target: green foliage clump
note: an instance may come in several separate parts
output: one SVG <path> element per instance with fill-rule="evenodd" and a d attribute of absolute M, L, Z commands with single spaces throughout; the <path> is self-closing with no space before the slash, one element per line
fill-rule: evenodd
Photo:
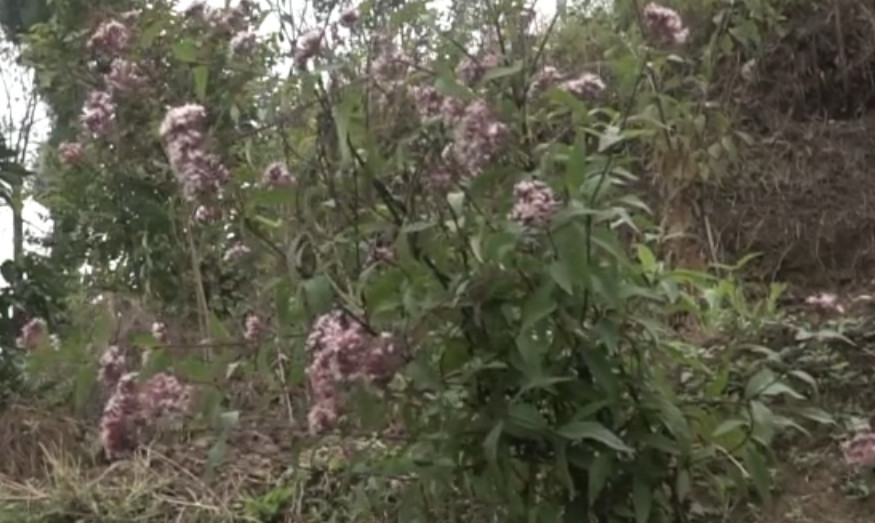
<path fill-rule="evenodd" d="M 672 266 L 660 258 L 666 234 L 631 188 L 651 169 L 671 189 L 720 170 L 735 149 L 726 121 L 712 105 L 684 97 L 709 81 L 707 60 L 680 45 L 670 49 L 655 40 L 656 22 L 643 17 L 618 33 L 619 22 L 603 11 L 586 23 L 602 22 L 598 66 L 569 59 L 566 37 L 580 30 L 574 18 L 533 29 L 518 2 L 504 1 L 476 11 L 452 11 L 449 31 L 424 1 L 397 2 L 388 9 L 377 1 L 363 3 L 350 30 L 336 25 L 330 7 L 318 12 L 331 29 L 315 38 L 282 16 L 280 31 L 243 56 L 228 46 L 240 29 L 154 3 L 129 20 L 131 42 L 120 56 L 140 66 L 146 84 L 114 91 L 110 132 L 81 139 L 82 157 L 63 165 L 47 157 L 44 201 L 58 221 L 57 252 L 74 266 L 88 261 L 92 286 L 137 293 L 161 317 L 183 320 L 175 344 L 130 338 L 132 346 L 149 347 L 148 373 L 172 369 L 204 388 L 204 421 L 221 434 L 210 452 L 210 471 L 219 466 L 238 415 L 228 408 L 238 377 L 267 384 L 266 404 L 285 401 L 291 427 L 308 424 L 317 442 L 323 431 L 395 441 L 391 451 L 348 463 L 349 474 L 397 478 L 385 499 L 352 494 L 386 487 L 379 479 L 318 510 L 365 521 L 390 513 L 402 521 L 667 521 L 723 504 L 752 484 L 763 499 L 770 496 L 769 457 L 777 436 L 806 418 L 825 419 L 807 406 L 813 380 L 775 352 L 753 345 L 737 333 L 756 329 L 775 312 L 778 289 L 754 304 L 728 268 L 703 273 Z M 69 116 L 89 91 L 102 88 L 109 63 L 68 60 L 90 38 L 93 27 L 61 35 L 63 16 L 58 15 L 29 35 L 27 55 Z M 93 348 L 72 342 L 62 375 L 81 391 L 94 366 Z M 249 512 L 266 519 L 287 508 L 285 489 L 249 502 Z M 680 333 L 679 318 L 708 334 L 725 334 L 708 346 Z M 209 179 L 222 189 L 184 194 L 182 188 Z M 294 35 L 296 63 L 277 65 Z M 206 337 L 204 351 L 181 354 L 173 348 L 193 348 Z M 289 171 L 263 175 L 277 161 Z M 119 341 L 103 333 L 97 348 Z M 170 118 L 182 106 L 190 118 Z"/>

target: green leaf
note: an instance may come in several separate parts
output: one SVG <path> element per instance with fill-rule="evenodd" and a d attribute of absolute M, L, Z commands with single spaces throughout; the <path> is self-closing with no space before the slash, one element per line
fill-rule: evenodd
<path fill-rule="evenodd" d="M 657 400 L 659 409 L 661 414 L 661 420 L 668 430 L 676 439 L 681 449 L 685 453 L 689 453 L 692 447 L 692 437 L 690 429 L 686 419 L 680 409 L 673 403 L 666 398 L 662 397 Z"/>
<path fill-rule="evenodd" d="M 530 379 L 542 376 L 543 372 L 541 363 L 543 358 L 544 352 L 541 347 L 541 344 L 529 334 L 521 334 L 515 340 L 521 360 L 521 366 L 520 370 Z"/>
<path fill-rule="evenodd" d="M 656 259 L 652 251 L 645 245 L 639 244 L 637 247 L 637 256 L 645 272 L 650 273 L 655 273 L 657 264 Z"/>
<path fill-rule="evenodd" d="M 523 63 L 522 60 L 516 60 L 512 65 L 508 66 L 497 67 L 490 70 L 484 75 L 484 81 L 489 81 L 514 75 L 518 73 L 522 70 Z"/>
<path fill-rule="evenodd" d="M 768 368 L 763 368 L 750 379 L 745 389 L 745 396 L 747 399 L 751 399 L 760 395 L 766 388 L 776 381 L 777 378 L 772 370 Z"/>
<path fill-rule="evenodd" d="M 465 193 L 461 191 L 457 191 L 447 194 L 447 200 L 454 214 L 459 218 L 462 214 L 465 197 Z"/>
<path fill-rule="evenodd" d="M 719 438 L 748 425 L 748 423 L 746 420 L 738 419 L 731 419 L 723 422 L 714 430 L 711 436 L 713 438 Z"/>
<path fill-rule="evenodd" d="M 94 368 L 90 365 L 81 365 L 76 374 L 74 384 L 74 407 L 77 412 L 82 413 L 87 406 L 95 383 L 94 376 Z"/>
<path fill-rule="evenodd" d="M 328 311 L 333 304 L 335 295 L 333 287 L 329 278 L 323 275 L 318 275 L 303 282 L 302 289 L 305 295 L 311 314 L 318 315 L 322 314 Z"/>
<path fill-rule="evenodd" d="M 588 496 L 590 507 L 595 504 L 604 488 L 613 470 L 613 454 L 603 452 L 596 455 L 588 471 Z"/>
<path fill-rule="evenodd" d="M 675 489 L 679 501 L 685 501 L 689 496 L 692 486 L 692 480 L 689 471 L 686 469 L 680 469 L 677 473 L 675 484 Z"/>
<path fill-rule="evenodd" d="M 447 97 L 456 98 L 467 101 L 473 99 L 473 93 L 467 88 L 457 82 L 452 74 L 440 74 L 436 80 L 434 86 L 439 93 Z"/>
<path fill-rule="evenodd" d="M 830 425 L 835 424 L 835 419 L 829 414 L 820 408 L 814 407 L 801 407 L 792 411 L 797 415 L 804 418 L 818 423 Z"/>
<path fill-rule="evenodd" d="M 520 403 L 510 405 L 508 413 L 511 421 L 521 428 L 538 431 L 544 431 L 547 427 L 547 421 L 537 408 L 533 405 Z"/>
<path fill-rule="evenodd" d="M 549 316 L 558 307 L 552 293 L 554 288 L 554 284 L 551 280 L 542 284 L 526 301 L 523 307 L 521 333 L 526 333 L 539 321 Z"/>
<path fill-rule="evenodd" d="M 707 398 L 718 398 L 723 392 L 728 383 L 730 369 L 730 365 L 724 365 L 711 380 L 705 388 L 705 394 Z"/>
<path fill-rule="evenodd" d="M 206 100 L 206 94 L 208 82 L 209 70 L 206 65 L 201 65 L 193 68 L 194 91 L 198 100 L 202 102 Z"/>
<path fill-rule="evenodd" d="M 198 53 L 197 46 L 190 40 L 182 40 L 173 45 L 172 51 L 175 58 L 179 61 L 189 63 L 198 61 L 197 57 Z"/>
<path fill-rule="evenodd" d="M 221 431 L 229 431 L 237 425 L 239 421 L 239 411 L 227 411 L 220 414 L 218 421 L 218 426 Z"/>
<path fill-rule="evenodd" d="M 290 311 L 292 288 L 291 282 L 287 277 L 280 280 L 275 289 L 275 304 L 280 331 L 285 331 L 289 326 L 291 320 Z"/>
<path fill-rule="evenodd" d="M 221 320 L 217 317 L 215 313 L 210 313 L 207 320 L 208 322 L 207 328 L 209 337 L 214 341 L 220 342 L 230 340 L 231 338 L 230 332 L 225 327 Z"/>
<path fill-rule="evenodd" d="M 653 497 L 653 493 L 650 485 L 642 473 L 637 473 L 634 478 L 633 483 L 633 501 L 636 523 L 647 523 L 650 518 L 652 507 Z"/>
<path fill-rule="evenodd" d="M 554 281 L 569 295 L 573 295 L 573 286 L 570 274 L 566 265 L 561 261 L 556 261 L 549 267 L 549 272 Z"/>
<path fill-rule="evenodd" d="M 227 451 L 227 445 L 224 438 L 219 438 L 212 446 L 208 452 L 204 474 L 207 479 L 211 479 L 215 477 L 216 470 L 225 458 Z"/>
<path fill-rule="evenodd" d="M 349 138 L 357 135 L 351 134 L 353 113 L 357 99 L 351 95 L 343 98 L 339 104 L 334 108 L 334 119 L 336 123 L 337 142 L 340 150 L 341 160 L 341 166 L 346 166 L 350 165 L 352 158 L 352 153 L 349 146 L 350 142 Z"/>
<path fill-rule="evenodd" d="M 744 462 L 756 488 L 760 495 L 763 501 L 768 502 L 771 500 L 771 477 L 765 459 L 752 443 L 746 446 L 743 452 Z"/>
<path fill-rule="evenodd" d="M 615 450 L 622 452 L 633 452 L 633 449 L 629 447 L 616 435 L 600 423 L 588 421 L 577 421 L 569 423 L 558 429 L 557 434 L 560 436 L 573 441 L 579 441 L 584 439 L 597 441 Z"/>
<path fill-rule="evenodd" d="M 601 133 L 599 137 L 598 152 L 604 152 L 612 146 L 622 141 L 624 137 L 620 128 L 612 125 L 607 127 L 603 133 Z"/>
<path fill-rule="evenodd" d="M 818 393 L 818 386 L 816 381 L 811 375 L 804 371 L 800 370 L 792 370 L 788 374 L 800 380 L 809 385 L 816 394 Z"/>
<path fill-rule="evenodd" d="M 499 421 L 489 432 L 484 442 L 484 448 L 487 458 L 490 462 L 495 462 L 497 455 L 497 448 L 500 437 L 504 427 L 504 421 Z"/>
<path fill-rule="evenodd" d="M 413 233 L 423 231 L 434 227 L 436 223 L 432 222 L 423 222 L 414 222 L 406 224 L 401 228 L 401 233 Z"/>
<path fill-rule="evenodd" d="M 583 348 L 581 354 L 587 367 L 592 374 L 597 384 L 603 388 L 608 399 L 612 404 L 616 403 L 619 399 L 620 390 L 618 378 L 612 369 L 608 358 L 603 348 L 595 346 Z"/>
<path fill-rule="evenodd" d="M 139 36 L 138 43 L 141 48 L 145 49 L 149 49 L 152 45 L 154 41 L 164 28 L 166 23 L 163 20 L 154 22 L 139 31 Z"/>

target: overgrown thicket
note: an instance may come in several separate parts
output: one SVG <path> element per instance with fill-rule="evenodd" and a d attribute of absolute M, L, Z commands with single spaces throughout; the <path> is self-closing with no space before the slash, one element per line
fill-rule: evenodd
<path fill-rule="evenodd" d="M 677 11 L 658 4 L 622 0 L 612 9 L 563 9 L 542 23 L 519 1 L 459 4 L 440 14 L 423 2 L 314 3 L 305 17 L 245 1 L 222 8 L 108 1 L 57 2 L 51 18 L 23 36 L 23 59 L 35 69 L 54 116 L 55 134 L 45 150 L 36 191 L 54 219 L 51 262 L 71 287 L 61 323 L 34 310 L 17 343 L 25 382 L 10 412 L 49 404 L 74 411 L 70 424 L 33 421 L 59 436 L 38 449 L 9 445 L 27 459 L 9 465 L 0 488 L 14 493 L 16 518 L 77 518 L 92 521 L 624 521 L 647 522 L 707 520 L 748 499 L 771 497 L 769 466 L 776 441 L 808 421 L 831 422 L 815 405 L 817 382 L 783 346 L 764 347 L 762 332 L 783 322 L 778 284 L 755 294 L 737 277 L 738 266 L 706 266 L 711 254 L 676 236 L 691 227 L 687 196 L 700 184 L 732 172 L 750 135 L 735 127 L 724 72 L 747 63 L 759 39 L 779 25 L 778 10 L 720 0 Z M 267 16 L 279 16 L 278 32 L 263 37 L 254 31 Z"/>

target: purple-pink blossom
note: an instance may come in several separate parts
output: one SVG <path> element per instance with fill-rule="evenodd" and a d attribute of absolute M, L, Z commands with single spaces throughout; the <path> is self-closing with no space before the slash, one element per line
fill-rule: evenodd
<path fill-rule="evenodd" d="M 246 317 L 244 328 L 244 339 L 251 342 L 255 342 L 262 338 L 265 333 L 266 329 L 264 324 L 259 316 L 255 314 L 251 314 Z"/>
<path fill-rule="evenodd" d="M 95 90 L 90 93 L 83 107 L 80 117 L 80 121 L 86 130 L 90 132 L 92 136 L 101 136 L 106 134 L 115 122 L 116 116 L 116 106 L 109 92 Z"/>
<path fill-rule="evenodd" d="M 207 153 L 205 132 L 206 122 L 206 111 L 202 106 L 195 104 L 187 104 L 172 108 L 168 111 L 160 127 L 160 132 L 170 165 L 182 187 L 184 196 L 190 200 L 195 200 L 203 196 L 218 192 L 231 176 L 217 156 Z"/>
<path fill-rule="evenodd" d="M 125 373 L 126 367 L 126 358 L 118 345 L 110 345 L 105 350 L 100 357 L 98 361 L 98 379 L 106 390 L 110 390 L 114 388 L 123 374 Z"/>
<path fill-rule="evenodd" d="M 552 87 L 560 83 L 563 78 L 562 74 L 556 67 L 548 65 L 542 68 L 533 78 L 529 86 L 528 95 L 531 96 L 535 96 Z"/>
<path fill-rule="evenodd" d="M 472 86 L 482 80 L 484 76 L 488 71 L 501 65 L 502 61 L 501 54 L 490 52 L 479 58 L 474 58 L 466 55 L 457 65 L 456 72 L 462 81 L 467 85 Z"/>
<path fill-rule="evenodd" d="M 46 322 L 41 318 L 33 318 L 24 325 L 21 330 L 20 335 L 16 340 L 16 344 L 19 348 L 30 351 L 34 350 L 40 347 L 45 337 L 47 330 Z"/>
<path fill-rule="evenodd" d="M 845 442 L 842 446 L 843 455 L 847 465 L 857 468 L 870 467 L 875 465 L 875 432 L 868 430 L 857 433 L 850 441 Z"/>
<path fill-rule="evenodd" d="M 221 208 L 212 205 L 200 204 L 195 211 L 195 220 L 201 223 L 211 223 L 219 220 L 222 216 L 222 212 Z"/>
<path fill-rule="evenodd" d="M 234 241 L 226 250 L 223 257 L 223 261 L 227 262 L 231 262 L 239 260 L 247 255 L 251 252 L 250 248 L 240 241 Z"/>
<path fill-rule="evenodd" d="M 583 99 L 590 100 L 594 99 L 604 91 L 606 85 L 600 76 L 592 73 L 584 73 L 578 77 L 561 83 L 560 88 Z"/>
<path fill-rule="evenodd" d="M 689 38 L 689 30 L 685 26 L 681 17 L 675 10 L 651 2 L 644 7 L 643 14 L 644 24 L 652 37 L 661 42 L 665 43 L 684 44 Z"/>
<path fill-rule="evenodd" d="M 151 331 L 152 335 L 158 343 L 163 344 L 167 344 L 169 341 L 169 336 L 167 327 L 164 322 L 157 321 L 152 324 Z"/>
<path fill-rule="evenodd" d="M 294 59 L 298 67 L 304 67 L 307 61 L 320 53 L 322 44 L 323 34 L 321 30 L 313 30 L 304 34 L 296 41 L 296 45 L 294 53 Z"/>
<path fill-rule="evenodd" d="M 87 47 L 106 54 L 115 55 L 119 54 L 125 51 L 130 41 L 130 32 L 126 26 L 119 21 L 110 19 L 102 23 L 95 31 L 89 39 L 87 43 Z"/>
<path fill-rule="evenodd" d="M 466 176 L 473 177 L 479 175 L 488 164 L 492 161 L 508 135 L 507 125 L 497 119 L 484 100 L 478 99 L 467 105 L 462 116 L 453 132 L 452 159 L 465 170 Z"/>
<path fill-rule="evenodd" d="M 119 378 L 113 394 L 106 403 L 100 422 L 100 439 L 106 455 L 110 459 L 118 459 L 133 451 L 137 444 L 138 415 L 140 408 L 139 400 L 137 392 L 136 373 L 128 373 Z"/>
<path fill-rule="evenodd" d="M 375 45 L 377 53 L 375 58 L 370 66 L 370 73 L 371 77 L 376 84 L 381 86 L 385 89 L 392 89 L 402 84 L 406 77 L 409 67 L 409 57 L 392 42 L 388 37 L 381 36 L 376 39 Z"/>
<path fill-rule="evenodd" d="M 835 294 L 829 293 L 819 293 L 819 294 L 808 296 L 805 301 L 806 304 L 813 307 L 821 312 L 836 313 L 842 314 L 845 312 L 845 308 L 843 304 L 839 302 L 838 298 Z"/>
<path fill-rule="evenodd" d="M 100 439 L 108 459 L 115 459 L 126 456 L 138 446 L 138 433 L 141 428 L 152 424 L 162 417 L 178 416 L 186 413 L 190 410 L 193 396 L 193 388 L 172 375 L 164 372 L 153 375 L 141 386 L 137 384 L 137 372 L 129 372 L 119 377 L 113 393 L 107 401 L 100 422 Z"/>
<path fill-rule="evenodd" d="M 548 224 L 554 215 L 558 206 L 552 189 L 542 181 L 536 180 L 527 180 L 517 183 L 514 187 L 514 204 L 509 217 L 513 221 L 525 227 L 540 228 Z"/>
<path fill-rule="evenodd" d="M 342 11 L 339 20 L 339 24 L 344 27 L 348 28 L 352 28 L 359 22 L 360 16 L 359 11 L 357 6 L 351 6 Z"/>
<path fill-rule="evenodd" d="M 394 374 L 401 362 L 400 354 L 392 336 L 387 333 L 374 335 L 357 320 L 343 311 L 337 310 L 319 317 L 313 325 L 307 340 L 307 346 L 311 355 L 311 361 L 306 371 L 314 400 L 308 418 L 311 432 L 318 433 L 331 427 L 339 417 L 340 404 L 338 399 L 343 385 L 354 381 L 382 385 Z"/>
<path fill-rule="evenodd" d="M 141 387 L 138 396 L 138 401 L 141 409 L 140 413 L 146 423 L 151 422 L 161 417 L 179 415 L 187 413 L 191 406 L 193 391 L 191 386 L 183 383 L 176 377 L 170 374 L 162 372 L 151 376 Z"/>
<path fill-rule="evenodd" d="M 264 186 L 273 188 L 286 187 L 293 185 L 295 183 L 295 179 L 291 175 L 286 165 L 281 162 L 273 162 L 266 167 L 262 176 L 262 182 Z"/>
<path fill-rule="evenodd" d="M 122 58 L 115 58 L 112 62 L 110 71 L 105 77 L 106 83 L 113 91 L 122 92 L 133 90 L 145 85 L 146 79 L 138 65 Z"/>
<path fill-rule="evenodd" d="M 230 50 L 233 55 L 243 56 L 251 54 L 257 45 L 257 35 L 250 31 L 242 31 L 235 34 L 230 40 L 229 45 Z"/>
<path fill-rule="evenodd" d="M 76 163 L 80 160 L 84 153 L 84 146 L 79 142 L 62 142 L 58 148 L 58 156 L 61 162 L 66 165 L 71 165 Z"/>

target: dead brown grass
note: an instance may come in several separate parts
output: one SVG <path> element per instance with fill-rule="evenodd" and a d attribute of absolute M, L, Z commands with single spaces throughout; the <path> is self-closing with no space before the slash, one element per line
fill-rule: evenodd
<path fill-rule="evenodd" d="M 742 81 L 738 70 L 727 71 L 724 96 L 738 112 L 738 126 L 754 138 L 755 144 L 745 150 L 738 168 L 717 186 L 704 189 L 701 201 L 703 216 L 695 228 L 700 238 L 712 238 L 721 256 L 735 259 L 753 251 L 764 255 L 755 266 L 759 277 L 789 281 L 804 287 L 838 286 L 871 279 L 875 273 L 875 179 L 870 173 L 873 157 L 871 138 L 875 125 L 875 0 L 833 0 L 821 2 L 792 2 L 785 12 L 786 34 L 773 34 L 755 60 L 749 80 Z"/>

